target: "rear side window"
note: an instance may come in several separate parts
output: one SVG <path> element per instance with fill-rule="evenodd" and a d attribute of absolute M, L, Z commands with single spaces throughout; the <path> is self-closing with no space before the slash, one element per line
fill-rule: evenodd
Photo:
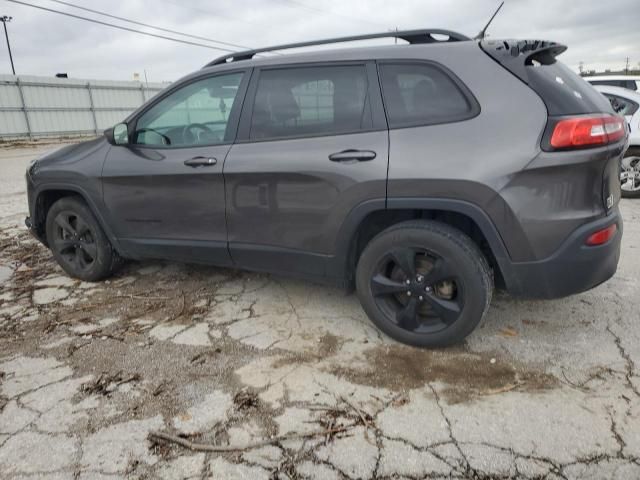
<path fill-rule="evenodd" d="M 585 80 L 559 61 L 553 61 L 547 65 L 535 62 L 526 67 L 528 74 L 529 85 L 538 93 L 545 103 L 550 115 L 567 115 L 603 112 L 610 112 L 610 108 L 604 97 Z"/>
<path fill-rule="evenodd" d="M 307 67 L 265 70 L 260 73 L 251 121 L 250 138 L 254 140 L 325 135 L 347 133 L 370 129 L 372 125 L 368 94 L 367 74 L 364 65 Z"/>
<path fill-rule="evenodd" d="M 458 121 L 475 116 L 479 111 L 477 104 L 465 87 L 442 69 L 434 65 L 422 63 L 384 63 L 379 66 L 386 111 L 390 128 L 396 128 L 443 123 Z"/>

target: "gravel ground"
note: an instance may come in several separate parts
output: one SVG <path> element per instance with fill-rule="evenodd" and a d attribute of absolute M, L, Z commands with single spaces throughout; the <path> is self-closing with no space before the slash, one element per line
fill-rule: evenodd
<path fill-rule="evenodd" d="M 465 478 L 640 479 L 640 312 L 639 279 L 640 201 L 622 201 L 625 231 L 619 271 L 611 281 L 589 292 L 553 302 L 522 301 L 497 293 L 485 322 L 459 347 L 441 351 L 424 351 L 404 347 L 381 335 L 367 320 L 354 296 L 329 288 L 273 276 L 163 262 L 130 263 L 111 280 L 91 285 L 70 279 L 55 265 L 46 249 L 30 238 L 22 224 L 27 209 L 23 175 L 27 163 L 44 148 L 0 148 L 0 479 L 273 479 Z M 234 451 L 200 452 L 150 436 L 150 432 L 163 432 L 193 443 L 242 447 Z"/>

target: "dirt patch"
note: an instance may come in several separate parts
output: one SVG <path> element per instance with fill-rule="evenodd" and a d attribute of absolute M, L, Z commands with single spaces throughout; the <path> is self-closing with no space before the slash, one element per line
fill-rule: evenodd
<path fill-rule="evenodd" d="M 420 350 L 399 345 L 375 347 L 365 353 L 368 368 L 362 369 L 341 365 L 331 368 L 330 372 L 355 383 L 397 391 L 419 388 L 430 382 L 440 382 L 449 386 L 442 392 L 448 403 L 458 403 L 468 401 L 479 396 L 497 394 L 512 390 L 540 391 L 555 387 L 558 383 L 556 378 L 545 373 L 532 370 L 511 360 L 503 360 L 490 354 L 480 354 L 467 352 L 462 347 L 441 351 Z"/>

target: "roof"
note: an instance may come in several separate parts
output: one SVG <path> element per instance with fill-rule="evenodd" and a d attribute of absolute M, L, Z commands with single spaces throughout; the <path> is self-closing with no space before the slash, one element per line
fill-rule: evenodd
<path fill-rule="evenodd" d="M 397 31 L 391 31 L 368 34 L 347 36 L 294 43 L 285 44 L 231 53 L 217 58 L 205 65 L 207 67 L 233 62 L 248 60 L 261 53 L 279 51 L 298 48 L 376 39 L 385 38 L 392 38 L 401 39 L 411 44 L 433 44 L 466 41 L 472 40 L 468 37 L 460 33 L 444 29 L 434 28 Z"/>
<path fill-rule="evenodd" d="M 342 48 L 327 49 L 277 55 L 258 57 L 248 60 L 230 62 L 206 67 L 199 71 L 217 70 L 231 70 L 265 66 L 307 63 L 316 63 L 340 61 L 358 61 L 391 58 L 403 58 L 407 59 L 418 58 L 424 58 L 425 52 L 433 49 L 450 48 L 458 49 L 465 48 L 478 48 L 478 43 L 474 41 L 467 42 L 415 45 L 405 44 Z"/>

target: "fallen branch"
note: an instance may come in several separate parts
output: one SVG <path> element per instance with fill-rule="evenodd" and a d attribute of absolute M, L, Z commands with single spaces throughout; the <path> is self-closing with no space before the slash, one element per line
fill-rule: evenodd
<path fill-rule="evenodd" d="M 344 397 L 340 396 L 340 400 L 342 401 L 350 407 L 360 418 L 365 428 L 369 428 L 372 427 L 370 423 L 367 419 L 363 411 L 350 402 Z M 366 430 L 365 433 L 366 435 Z"/>
<path fill-rule="evenodd" d="M 220 445 L 204 444 L 192 442 L 181 437 L 162 432 L 154 431 L 149 432 L 149 439 L 153 441 L 162 441 L 176 444 L 193 451 L 208 452 L 226 452 L 243 451 L 262 447 L 288 440 L 308 438 L 344 432 L 355 426 L 353 423 L 345 426 L 322 430 L 304 433 L 292 433 L 271 438 L 266 440 L 250 443 L 243 445 Z"/>

